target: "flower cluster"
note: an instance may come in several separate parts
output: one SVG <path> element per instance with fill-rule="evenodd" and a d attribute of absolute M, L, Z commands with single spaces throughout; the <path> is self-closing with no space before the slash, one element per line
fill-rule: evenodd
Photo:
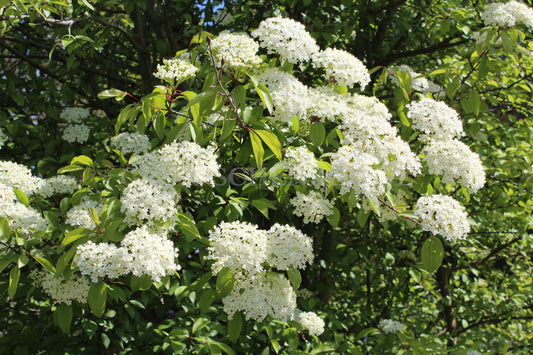
<path fill-rule="evenodd" d="M 54 195 L 61 195 L 72 194 L 79 188 L 79 184 L 75 178 L 71 176 L 58 175 L 48 178 L 44 179 L 43 183 L 35 190 L 35 194 L 39 195 L 45 198 L 48 198 Z"/>
<path fill-rule="evenodd" d="M 457 181 L 462 185 L 468 188 L 470 192 L 475 192 L 482 188 L 485 182 L 485 173 L 479 155 L 471 151 L 469 147 L 465 144 L 456 139 L 443 141 L 430 141 L 423 151 L 427 154 L 424 159 L 428 165 L 430 174 L 442 175 L 442 181 L 445 183 L 452 183 Z"/>
<path fill-rule="evenodd" d="M 158 182 L 174 185 L 180 183 L 189 188 L 193 183 L 198 184 L 207 183 L 214 186 L 214 177 L 219 175 L 219 171 L 220 167 L 216 160 L 215 147 L 211 146 L 204 148 L 193 142 L 182 141 L 168 144 L 158 150 L 143 155 L 134 163 L 135 167 L 133 171 L 138 173 L 141 177 Z"/>
<path fill-rule="evenodd" d="M 72 124 L 76 124 L 80 123 L 90 116 L 90 112 L 89 109 L 80 107 L 65 107 L 60 114 L 60 118 L 61 118 L 67 122 Z"/>
<path fill-rule="evenodd" d="M 160 281 L 161 277 L 172 274 L 181 267 L 174 262 L 178 255 L 178 249 L 174 247 L 173 243 L 163 235 L 151 232 L 144 226 L 126 234 L 119 247 L 110 243 L 102 243 L 96 244 L 91 241 L 77 247 L 77 251 L 74 261 L 83 275 L 88 275 L 94 283 L 100 278 L 105 277 L 113 279 L 131 273 L 136 276 L 148 275 L 155 281 Z"/>
<path fill-rule="evenodd" d="M 319 169 L 318 163 L 313 153 L 309 151 L 306 147 L 303 146 L 299 147 L 290 147 L 286 152 L 283 162 L 284 168 L 288 170 L 289 176 L 299 181 L 304 181 L 307 179 L 314 179 Z"/>
<path fill-rule="evenodd" d="M 164 228 L 168 229 L 172 227 L 177 218 L 177 214 L 178 210 L 175 204 L 179 201 L 179 197 L 173 186 L 165 183 L 158 183 L 143 179 L 132 181 L 125 189 L 121 200 L 121 210 L 125 215 L 124 222 L 134 225 L 146 225 L 152 228 Z"/>
<path fill-rule="evenodd" d="M 84 143 L 88 140 L 90 132 L 89 126 L 82 124 L 73 124 L 63 128 L 62 133 L 62 139 L 70 143 L 78 142 L 79 143 Z"/>
<path fill-rule="evenodd" d="M 334 79 L 338 83 L 352 88 L 358 82 L 363 90 L 370 81 L 370 75 L 366 67 L 361 61 L 351 54 L 342 50 L 327 48 L 326 50 L 316 53 L 313 57 L 313 63 L 317 66 L 325 69 L 327 77 Z"/>
<path fill-rule="evenodd" d="M 379 322 L 378 326 L 383 332 L 388 333 L 402 332 L 404 330 L 405 326 L 403 323 L 389 319 L 383 319 Z"/>
<path fill-rule="evenodd" d="M 224 63 L 234 68 L 248 68 L 256 66 L 261 63 L 261 59 L 256 54 L 260 45 L 245 33 L 236 33 L 222 32 L 218 37 L 211 41 L 212 48 L 216 56 L 219 61 L 224 60 Z"/>
<path fill-rule="evenodd" d="M 294 227 L 287 225 L 281 225 L 276 223 L 267 231 L 267 237 L 266 262 L 272 267 L 282 270 L 287 270 L 291 267 L 296 268 L 306 268 L 306 263 L 311 264 L 313 259 L 312 246 L 312 239 Z"/>
<path fill-rule="evenodd" d="M 297 312 L 295 320 L 299 322 L 303 329 L 308 331 L 310 335 L 321 335 L 324 331 L 325 323 L 316 313 L 312 312 Z"/>
<path fill-rule="evenodd" d="M 333 204 L 329 200 L 325 199 L 317 191 L 311 191 L 307 194 L 297 191 L 296 196 L 290 200 L 290 204 L 295 207 L 293 212 L 296 216 L 303 217 L 303 224 L 312 223 L 320 223 L 324 217 L 333 214 Z"/>
<path fill-rule="evenodd" d="M 260 45 L 271 53 L 277 53 L 290 62 L 295 63 L 300 63 L 308 61 L 319 49 L 314 38 L 306 31 L 304 25 L 294 20 L 277 16 L 279 17 L 269 18 L 261 22 L 259 28 L 252 32 L 252 36 L 259 39 Z"/>
<path fill-rule="evenodd" d="M 32 208 L 24 205 L 16 200 L 16 196 L 13 191 L 12 187 L 0 182 L 0 216 L 7 219 L 11 228 L 15 230 L 19 230 L 26 233 L 32 231 L 45 231 L 48 227 L 46 220 L 41 215 L 41 214 Z"/>
<path fill-rule="evenodd" d="M 434 234 L 439 234 L 449 240 L 456 240 L 465 239 L 470 230 L 470 226 L 467 219 L 467 215 L 464 209 L 458 201 L 449 196 L 437 194 L 438 195 L 424 196 L 419 198 L 416 204 L 416 208 L 415 215 L 420 218 L 421 224 L 424 229 L 430 231 Z"/>
<path fill-rule="evenodd" d="M 179 83 L 193 77 L 199 69 L 185 60 L 173 58 L 174 59 L 163 59 L 163 64 L 157 64 L 157 72 L 154 73 L 154 76 L 159 79 L 169 82 L 170 84 Z"/>
<path fill-rule="evenodd" d="M 423 132 L 427 136 L 424 138 L 443 139 L 452 139 L 464 135 L 462 123 L 457 112 L 442 101 L 437 101 L 424 96 L 420 101 L 411 103 L 407 107 L 409 111 L 407 115 L 413 122 L 413 127 Z"/>
<path fill-rule="evenodd" d="M 522 3 L 515 1 L 510 1 L 506 3 L 492 3 L 487 5 L 481 15 L 483 22 L 488 26 L 511 27 L 518 23 L 522 23 L 528 27 L 533 29 L 533 9 Z"/>
<path fill-rule="evenodd" d="M 67 280 L 60 276 L 59 277 L 47 272 L 34 270 L 31 276 L 37 285 L 43 288 L 43 289 L 57 304 L 62 303 L 69 305 L 74 301 L 85 303 L 87 302 L 87 297 L 90 285 L 87 279 L 83 277 L 73 276 Z"/>
<path fill-rule="evenodd" d="M 101 214 L 103 208 L 103 204 L 96 201 L 92 200 L 85 196 L 80 203 L 72 208 L 67 212 L 65 223 L 69 224 L 73 226 L 77 226 L 88 229 L 93 229 L 97 226 L 90 213 L 89 210 L 92 209 L 99 215 Z"/>
<path fill-rule="evenodd" d="M 132 153 L 143 154 L 148 152 L 151 148 L 151 144 L 149 138 L 145 134 L 137 133 L 138 132 L 132 133 L 125 132 L 111 138 L 111 146 L 120 151 L 124 154 L 128 154 Z"/>
<path fill-rule="evenodd" d="M 32 195 L 43 184 L 43 180 L 33 176 L 30 169 L 18 163 L 7 161 L 0 161 L 0 182 L 8 186 L 22 191 L 28 196 Z"/>

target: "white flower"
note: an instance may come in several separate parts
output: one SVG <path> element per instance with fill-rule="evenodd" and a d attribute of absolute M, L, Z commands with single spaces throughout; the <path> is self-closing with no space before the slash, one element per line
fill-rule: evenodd
<path fill-rule="evenodd" d="M 168 144 L 156 151 L 142 155 L 135 163 L 134 171 L 144 178 L 158 182 L 168 183 L 173 185 L 180 183 L 189 188 L 193 183 L 198 184 L 206 183 L 214 186 L 214 177 L 220 175 L 219 171 L 220 167 L 216 160 L 215 147 L 211 146 L 204 148 L 193 142 L 182 141 Z"/>
<path fill-rule="evenodd" d="M 75 178 L 71 176 L 62 175 L 58 175 L 48 178 L 44 179 L 44 183 L 39 186 L 35 192 L 36 194 L 46 198 L 50 197 L 54 195 L 60 195 L 71 194 L 75 192 L 79 187 L 79 185 Z"/>
<path fill-rule="evenodd" d="M 151 150 L 151 144 L 149 138 L 145 134 L 137 133 L 129 133 L 125 132 L 111 138 L 111 146 L 120 151 L 124 154 L 128 154 L 132 153 L 143 154 Z"/>
<path fill-rule="evenodd" d="M 174 81 L 178 83 L 193 77 L 199 69 L 185 60 L 173 58 L 174 59 L 163 59 L 163 64 L 157 64 L 157 72 L 153 74 L 155 77 L 168 82 L 174 85 Z"/>
<path fill-rule="evenodd" d="M 128 252 L 127 248 L 123 247 L 118 248 L 115 244 L 107 243 L 102 243 L 96 244 L 90 241 L 78 246 L 74 260 L 74 262 L 79 269 L 82 275 L 86 275 L 90 277 L 92 282 L 97 282 L 99 278 L 107 277 L 114 279 L 129 272 L 129 268 L 133 258 Z"/>
<path fill-rule="evenodd" d="M 269 18 L 261 22 L 259 28 L 252 32 L 252 36 L 259 39 L 261 47 L 266 48 L 269 53 L 277 53 L 290 62 L 295 63 L 301 63 L 309 60 L 313 54 L 319 51 L 319 48 L 315 41 L 305 29 L 304 25 L 291 19 L 279 17 Z"/>
<path fill-rule="evenodd" d="M 90 116 L 90 112 L 89 109 L 80 107 L 67 107 L 63 109 L 63 110 L 60 114 L 60 118 L 64 119 L 67 122 L 72 124 L 76 123 L 80 123 Z"/>
<path fill-rule="evenodd" d="M 313 260 L 312 239 L 294 227 L 287 225 L 282 225 L 275 223 L 267 233 L 267 243 L 266 262 L 272 267 L 282 270 L 287 270 L 291 267 L 296 268 L 305 268 L 307 264 L 311 264 Z"/>
<path fill-rule="evenodd" d="M 531 29 L 533 29 L 533 8 L 528 7 L 526 4 L 521 3 L 517 1 L 512 0 L 505 4 L 505 11 L 511 14 L 515 19 L 516 23 L 522 23 Z"/>
<path fill-rule="evenodd" d="M 6 218 L 8 221 L 10 228 L 14 230 L 19 230 L 25 233 L 32 231 L 43 231 L 47 229 L 48 225 L 46 221 L 39 212 L 30 207 L 28 207 L 16 200 L 16 196 L 14 193 L 12 188 L 0 182 L 0 216 Z"/>
<path fill-rule="evenodd" d="M 324 217 L 333 214 L 333 204 L 329 200 L 325 199 L 317 191 L 310 191 L 307 195 L 301 192 L 297 191 L 296 196 L 290 200 L 290 204 L 295 207 L 293 212 L 296 216 L 303 217 L 303 224 L 312 223 L 320 223 Z"/>
<path fill-rule="evenodd" d="M 91 216 L 89 210 L 94 208 L 96 212 L 99 216 L 101 213 L 103 208 L 103 204 L 93 200 L 91 200 L 87 197 L 84 197 L 79 205 L 75 206 L 68 211 L 66 217 L 65 223 L 75 226 L 79 226 L 88 229 L 92 229 L 98 226 L 96 224 Z"/>
<path fill-rule="evenodd" d="M 30 169 L 18 163 L 7 161 L 0 161 L 0 182 L 10 187 L 20 190 L 29 197 L 44 183 L 43 179 L 33 176 Z"/>
<path fill-rule="evenodd" d="M 86 278 L 73 275 L 70 279 L 66 280 L 61 276 L 56 277 L 55 275 L 47 272 L 34 270 L 31 274 L 31 276 L 35 281 L 52 299 L 56 304 L 63 303 L 68 305 L 72 304 L 72 301 L 76 301 L 82 303 L 86 303 L 89 289 L 90 287 L 88 280 Z"/>
<path fill-rule="evenodd" d="M 481 15 L 483 22 L 488 26 L 511 27 L 518 23 L 523 23 L 528 27 L 533 28 L 533 9 L 522 3 L 515 1 L 510 1 L 507 3 L 492 3 L 487 5 Z"/>
<path fill-rule="evenodd" d="M 406 326 L 402 323 L 389 319 L 383 319 L 379 322 L 378 326 L 383 332 L 388 333 L 402 332 Z"/>
<path fill-rule="evenodd" d="M 284 169 L 288 169 L 288 175 L 291 177 L 303 182 L 307 179 L 314 179 L 319 169 L 318 162 L 313 153 L 309 151 L 306 147 L 303 146 L 299 147 L 289 147 L 286 152 L 283 162 Z"/>
<path fill-rule="evenodd" d="M 308 330 L 310 335 L 321 335 L 324 331 L 325 323 L 316 313 L 312 312 L 297 312 L 295 319 L 299 322 L 303 329 Z"/>
<path fill-rule="evenodd" d="M 452 139 L 456 137 L 460 137 L 464 135 L 462 123 L 457 112 L 445 103 L 440 101 L 436 101 L 427 97 L 423 97 L 420 101 L 411 103 L 407 107 L 409 111 L 407 115 L 413 122 L 413 127 L 425 133 L 425 138 L 444 139 Z"/>
<path fill-rule="evenodd" d="M 415 215 L 420 218 L 420 223 L 424 229 L 430 231 L 434 234 L 439 234 L 449 240 L 465 239 L 470 230 L 470 226 L 467 219 L 467 215 L 462 205 L 456 200 L 449 196 L 436 194 L 428 197 L 424 196 L 419 198 L 416 204 L 416 208 Z"/>
<path fill-rule="evenodd" d="M 316 66 L 325 68 L 327 78 L 333 78 L 338 83 L 350 87 L 354 87 L 355 83 L 359 83 L 362 91 L 370 81 L 370 75 L 366 67 L 358 58 L 347 52 L 342 50 L 327 48 L 326 50 L 316 53 L 313 57 L 313 62 Z"/>
<path fill-rule="evenodd" d="M 212 266 L 212 270 L 216 275 L 223 267 L 228 267 L 233 274 L 245 272 L 251 275 L 257 274 L 263 271 L 263 264 L 266 258 L 267 246 L 267 235 L 264 230 L 259 230 L 257 226 L 244 222 L 234 221 L 236 222 L 223 222 L 210 231 L 208 237 L 211 243 L 210 247 L 208 247 L 208 259 L 215 260 L 215 262 Z"/>
<path fill-rule="evenodd" d="M 212 48 L 218 60 L 223 60 L 228 65 L 235 68 L 247 68 L 256 66 L 261 63 L 261 59 L 256 54 L 259 47 L 258 43 L 245 33 L 236 33 L 222 32 L 218 37 L 211 41 Z"/>
<path fill-rule="evenodd" d="M 176 205 L 179 200 L 179 196 L 173 186 L 165 183 L 158 183 L 143 179 L 132 181 L 124 190 L 121 200 L 121 210 L 126 216 L 123 222 L 135 225 L 146 225 L 156 229 L 161 228 L 168 229 L 172 228 L 177 218 L 178 209 Z"/>
<path fill-rule="evenodd" d="M 62 139 L 70 143 L 78 142 L 79 143 L 85 143 L 89 137 L 90 129 L 87 125 L 83 124 L 73 124 L 75 125 L 70 125 L 62 129 Z"/>
<path fill-rule="evenodd" d="M 482 188 L 485 182 L 485 173 L 479 155 L 471 151 L 467 145 L 455 139 L 451 140 L 441 141 L 438 140 L 430 141 L 423 151 L 426 155 L 424 159 L 428 165 L 430 174 L 441 175 L 443 183 L 452 183 L 457 181 L 462 185 L 468 188 L 470 192 L 475 192 Z"/>

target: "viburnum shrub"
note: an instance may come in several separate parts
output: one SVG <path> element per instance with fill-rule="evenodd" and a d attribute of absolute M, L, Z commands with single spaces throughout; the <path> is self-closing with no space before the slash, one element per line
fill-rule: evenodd
<path fill-rule="evenodd" d="M 409 227 L 430 231 L 421 249 L 421 268 L 432 274 L 443 259 L 443 241 L 452 248 L 467 237 L 470 227 L 462 204 L 450 195 L 433 194 L 435 180 L 466 193 L 481 190 L 486 178 L 479 156 L 460 140 L 464 134 L 460 115 L 443 101 L 442 88 L 419 79 L 415 88 L 415 73 L 389 69 L 391 90 L 400 109 L 391 111 L 377 98 L 363 94 L 371 79 L 369 71 L 353 54 L 333 48 L 320 48 L 301 23 L 277 16 L 263 21 L 251 34 L 223 32 L 218 37 L 205 32 L 196 36 L 189 47 L 158 65 L 154 76 L 161 81 L 150 93 L 127 104 L 116 118 L 115 131 L 91 155 L 79 155 L 58 171 L 59 176 L 45 179 L 33 176 L 29 169 L 13 162 L 0 162 L 1 226 L 2 240 L 1 268 L 10 268 L 8 294 L 12 299 L 21 293 L 54 312 L 54 321 L 67 334 L 75 327 L 87 332 L 94 317 L 114 317 L 112 312 L 131 313 L 152 303 L 183 314 L 184 324 L 173 324 L 171 313 L 154 315 L 155 319 L 172 324 L 153 333 L 165 341 L 151 346 L 153 351 L 181 351 L 195 346 L 205 352 L 232 352 L 229 342 L 236 342 L 244 328 L 264 330 L 274 345 L 271 323 L 279 325 L 290 348 L 309 349 L 331 325 L 318 302 L 299 301 L 313 296 L 313 279 L 305 275 L 315 259 L 313 247 L 329 236 L 322 231 L 342 228 L 338 221 L 353 218 L 363 229 L 372 213 L 381 224 L 401 217 Z M 86 123 L 91 111 L 78 107 L 67 107 L 60 115 L 66 122 L 61 137 L 72 144 L 85 143 L 92 127 Z M 386 333 L 401 332 L 405 325 L 391 319 L 380 325 Z M 99 97 L 120 100 L 133 95 L 111 88 Z M 192 324 L 191 333 L 170 328 L 188 328 Z M 299 290 L 303 279 L 307 289 Z"/>

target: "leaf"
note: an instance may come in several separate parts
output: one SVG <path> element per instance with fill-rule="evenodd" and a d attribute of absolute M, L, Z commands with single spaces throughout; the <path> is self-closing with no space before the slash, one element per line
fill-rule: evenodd
<path fill-rule="evenodd" d="M 373 196 L 369 196 L 368 199 L 372 208 L 377 215 L 380 216 L 380 203 L 377 197 Z"/>
<path fill-rule="evenodd" d="M 84 228 L 77 228 L 67 233 L 62 241 L 61 246 L 65 246 L 77 240 L 78 239 L 89 235 L 90 231 Z"/>
<path fill-rule="evenodd" d="M 200 238 L 200 234 L 197 228 L 194 220 L 190 217 L 189 216 L 182 213 L 178 213 L 178 218 L 177 223 L 181 230 L 185 235 L 186 238 L 189 242 L 196 238 Z"/>
<path fill-rule="evenodd" d="M 256 74 L 252 73 L 247 73 L 248 76 L 251 80 L 257 93 L 261 99 L 263 103 L 264 106 L 266 107 L 270 114 L 274 113 L 273 112 L 273 106 L 272 99 L 268 90 L 264 84 L 259 82 L 259 80 Z"/>
<path fill-rule="evenodd" d="M 27 207 L 29 206 L 29 200 L 25 193 L 20 190 L 14 188 L 13 191 L 17 198 L 20 203 Z"/>
<path fill-rule="evenodd" d="M 225 297 L 230 294 L 233 288 L 235 282 L 235 278 L 229 268 L 225 267 L 217 274 L 216 287 L 216 291 L 219 297 L 221 298 Z"/>
<path fill-rule="evenodd" d="M 54 317 L 57 321 L 58 324 L 60 328 L 63 333 L 68 334 L 70 333 L 70 330 L 73 313 L 72 306 L 61 303 L 56 309 L 54 313 Z"/>
<path fill-rule="evenodd" d="M 250 136 L 254 155 L 256 162 L 257 168 L 260 169 L 262 168 L 264 152 L 264 149 L 262 145 L 260 137 L 252 130 L 250 130 Z"/>
<path fill-rule="evenodd" d="M 8 241 L 8 240 L 10 237 L 11 230 L 10 229 L 9 223 L 6 218 L 2 217 L 0 217 L 0 240 L 4 241 Z"/>
<path fill-rule="evenodd" d="M 44 269 L 51 273 L 56 273 L 56 269 L 48 259 L 41 257 L 32 255 L 32 257 L 42 265 Z"/>
<path fill-rule="evenodd" d="M 77 171 L 84 170 L 84 168 L 78 165 L 69 165 L 62 168 L 58 169 L 58 174 L 64 174 L 64 173 Z"/>
<path fill-rule="evenodd" d="M 161 110 L 157 110 L 154 114 L 152 118 L 152 120 L 154 128 L 156 134 L 159 139 L 163 139 L 165 135 L 166 120 L 166 116 L 165 115 Z"/>
<path fill-rule="evenodd" d="M 93 163 L 92 159 L 84 155 L 80 155 L 80 156 L 75 157 L 72 159 L 70 164 L 73 165 L 80 165 L 94 167 L 94 163 Z"/>
<path fill-rule="evenodd" d="M 332 227 L 337 227 L 340 220 L 340 211 L 335 207 L 333 207 L 333 214 L 326 216 L 327 221 L 329 222 Z"/>
<path fill-rule="evenodd" d="M 11 269 L 9 277 L 8 296 L 13 299 L 16 293 L 19 281 L 20 275 L 20 270 L 17 265 L 14 265 Z"/>
<path fill-rule="evenodd" d="M 148 290 L 152 286 L 153 282 L 149 275 L 145 275 L 138 277 L 140 276 L 131 275 L 130 282 L 130 287 L 133 292 L 140 290 Z"/>
<path fill-rule="evenodd" d="M 242 316 L 241 312 L 238 312 L 234 313 L 232 318 L 228 320 L 228 325 L 227 323 L 228 331 L 228 335 L 231 341 L 231 342 L 235 343 L 237 340 L 241 332 L 243 324 Z"/>
<path fill-rule="evenodd" d="M 442 262 L 444 254 L 444 250 L 441 242 L 439 238 L 435 237 L 429 237 L 424 243 L 421 250 L 422 268 L 431 273 L 435 272 L 440 266 Z"/>
<path fill-rule="evenodd" d="M 123 99 L 127 94 L 128 93 L 117 89 L 109 89 L 101 92 L 97 95 L 99 99 L 115 98 L 116 101 L 119 101 Z"/>
<path fill-rule="evenodd" d="M 211 305 L 214 301 L 216 298 L 216 291 L 213 289 L 209 289 L 202 293 L 200 297 L 199 303 L 200 309 L 202 313 L 206 313 Z"/>
<path fill-rule="evenodd" d="M 90 287 L 88 293 L 88 302 L 91 309 L 93 313 L 96 317 L 101 317 L 104 312 L 106 307 L 107 291 L 107 287 L 105 283 L 101 281 L 97 283 L 93 283 Z"/>
<path fill-rule="evenodd" d="M 227 119 L 223 121 L 222 131 L 220 135 L 220 139 L 223 140 L 231 136 L 236 125 L 236 120 L 231 120 Z"/>
<path fill-rule="evenodd" d="M 203 328 L 209 323 L 209 320 L 205 318 L 199 318 L 195 320 L 195 321 L 192 328 L 192 333 L 194 333 Z"/>
<path fill-rule="evenodd" d="M 401 122 L 404 126 L 409 127 L 411 125 L 409 120 L 405 112 L 404 111 L 400 111 L 399 113 L 398 111 L 398 116 Z"/>
<path fill-rule="evenodd" d="M 287 272 L 289 279 L 294 289 L 297 290 L 301 284 L 302 278 L 299 270 L 291 266 L 290 266 Z"/>
<path fill-rule="evenodd" d="M 506 52 L 513 52 L 516 44 L 516 42 L 508 31 L 501 31 L 502 43 L 503 41 L 504 48 Z"/>
<path fill-rule="evenodd" d="M 281 149 L 281 144 L 278 138 L 274 133 L 264 130 L 253 130 L 271 150 L 274 153 L 280 162 L 282 160 Z"/>
<path fill-rule="evenodd" d="M 318 122 L 312 123 L 309 129 L 309 137 L 311 141 L 314 145 L 318 147 L 321 146 L 326 136 L 326 131 L 322 123 Z"/>
<path fill-rule="evenodd" d="M 269 208 L 275 210 L 276 208 L 270 200 L 266 199 L 258 199 L 256 200 L 252 200 L 251 203 L 255 208 L 261 212 L 264 216 L 268 218 L 268 210 Z"/>
<path fill-rule="evenodd" d="M 358 340 L 362 339 L 367 336 L 376 333 L 381 333 L 381 331 L 379 329 L 375 328 L 368 328 L 359 332 L 355 339 Z"/>
<path fill-rule="evenodd" d="M 361 228 L 364 227 L 369 217 L 371 212 L 370 211 L 366 211 L 362 208 L 360 208 L 357 215 L 357 221 L 359 225 Z"/>

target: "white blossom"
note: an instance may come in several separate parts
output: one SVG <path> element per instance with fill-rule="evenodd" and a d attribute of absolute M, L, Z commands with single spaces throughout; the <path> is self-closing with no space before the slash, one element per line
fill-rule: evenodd
<path fill-rule="evenodd" d="M 301 63 L 309 60 L 313 54 L 320 50 L 315 40 L 305 29 L 304 25 L 298 22 L 288 18 L 278 17 L 269 18 L 261 22 L 259 28 L 252 32 L 252 36 L 258 38 L 260 42 L 260 46 L 267 49 L 269 53 L 277 53 L 290 62 L 295 63 Z"/>
<path fill-rule="evenodd" d="M 313 262 L 312 239 L 294 227 L 287 225 L 281 225 L 276 223 L 267 231 L 267 245 L 266 260 L 267 264 L 280 270 L 287 270 L 291 267 L 296 268 L 305 268 L 306 264 L 310 264 Z"/>
<path fill-rule="evenodd" d="M 86 278 L 73 275 L 70 279 L 66 280 L 61 276 L 56 276 L 47 272 L 34 270 L 30 275 L 38 286 L 42 287 L 45 292 L 49 295 L 56 304 L 63 303 L 67 305 L 71 305 L 73 300 L 82 303 L 86 303 L 89 289 L 90 287 L 88 280 Z"/>
<path fill-rule="evenodd" d="M 517 1 L 510 1 L 507 3 L 492 3 L 487 5 L 481 15 L 483 22 L 488 26 L 511 27 L 518 23 L 522 23 L 528 27 L 533 29 L 533 9 L 524 4 Z"/>
<path fill-rule="evenodd" d="M 48 224 L 38 211 L 19 202 L 17 200 L 16 196 L 11 187 L 0 182 L 0 217 L 6 218 L 11 229 L 21 231 L 27 233 L 31 231 L 43 231 L 48 228 Z"/>
<path fill-rule="evenodd" d="M 316 313 L 312 312 L 297 312 L 295 318 L 296 321 L 298 321 L 304 330 L 308 330 L 310 335 L 317 335 L 315 336 L 321 335 L 324 331 L 325 323 Z"/>
<path fill-rule="evenodd" d="M 60 114 L 60 118 L 61 118 L 67 122 L 73 124 L 77 124 L 82 122 L 91 115 L 89 109 L 81 107 L 65 107 Z"/>
<path fill-rule="evenodd" d="M 353 87 L 356 82 L 360 84 L 362 91 L 370 81 L 370 75 L 366 67 L 358 58 L 347 52 L 342 50 L 328 48 L 313 55 L 313 63 L 318 67 L 324 68 L 326 72 L 326 76 L 335 80 L 339 84 L 349 87 Z"/>
<path fill-rule="evenodd" d="M 218 37 L 211 41 L 211 45 L 216 57 L 219 61 L 224 60 L 225 64 L 235 68 L 248 68 L 256 66 L 260 64 L 262 60 L 256 54 L 259 48 L 258 43 L 245 33 L 236 33 L 222 32 Z"/>
<path fill-rule="evenodd" d="M 73 124 L 63 128 L 62 133 L 62 139 L 70 143 L 78 142 L 79 143 L 84 143 L 88 140 L 89 136 L 90 130 L 89 126 L 82 124 Z"/>
<path fill-rule="evenodd" d="M 319 169 L 318 162 L 313 153 L 309 151 L 306 147 L 302 146 L 300 147 L 289 147 L 286 152 L 283 161 L 284 168 L 288 170 L 288 175 L 293 178 L 299 181 L 304 181 L 307 179 L 314 179 Z"/>
<path fill-rule="evenodd" d="M 445 139 L 452 139 L 456 137 L 460 137 L 464 135 L 462 123 L 457 112 L 442 101 L 437 101 L 424 96 L 420 101 L 411 103 L 407 107 L 409 111 L 407 115 L 413 122 L 413 127 L 421 131 L 426 135 L 424 138 Z"/>
<path fill-rule="evenodd" d="M 190 78 L 194 77 L 198 70 L 199 69 L 185 60 L 173 58 L 171 59 L 163 59 L 163 64 L 157 64 L 157 72 L 154 73 L 154 76 L 159 79 L 169 82 L 170 84 L 179 83 Z"/>
<path fill-rule="evenodd" d="M 149 138 L 145 134 L 137 133 L 138 132 L 131 133 L 125 132 L 111 138 L 111 146 L 120 151 L 124 154 L 136 153 L 137 154 L 143 154 L 151 150 L 151 144 Z"/>
<path fill-rule="evenodd" d="M 97 214 L 100 215 L 103 208 L 103 204 L 96 201 L 92 200 L 85 196 L 80 203 L 72 208 L 67 212 L 65 223 L 69 224 L 73 226 L 77 226 L 82 227 L 88 229 L 93 229 L 97 226 L 95 222 L 90 214 L 89 210 L 94 209 Z"/>
<path fill-rule="evenodd" d="M 456 240 L 465 239 L 470 230 L 470 226 L 467 219 L 467 215 L 462 205 L 456 200 L 449 196 L 436 194 L 437 195 L 425 196 L 419 198 L 416 205 L 415 215 L 420 218 L 420 223 L 424 229 L 430 231 L 434 234 L 439 234 L 449 240 Z"/>
<path fill-rule="evenodd" d="M 33 176 L 30 169 L 18 163 L 7 161 L 0 161 L 0 183 L 4 184 L 15 189 L 20 190 L 30 197 L 44 183 L 43 179 Z"/>
<path fill-rule="evenodd" d="M 44 179 L 43 183 L 36 189 L 35 194 L 39 195 L 43 197 L 48 198 L 54 195 L 60 195 L 73 194 L 79 188 L 79 184 L 75 178 L 71 176 L 61 175 L 54 176 Z"/>
<path fill-rule="evenodd" d="M 505 10 L 512 15 L 515 19 L 516 23 L 522 23 L 531 29 L 533 29 L 533 8 L 529 7 L 525 4 L 521 3 L 517 1 L 511 0 L 505 4 Z"/>
<path fill-rule="evenodd" d="M 312 223 L 319 224 L 324 217 L 333 214 L 333 204 L 328 200 L 322 197 L 321 194 L 315 191 L 311 191 L 307 194 L 297 191 L 296 196 L 290 200 L 290 204 L 295 207 L 293 212 L 296 216 L 303 217 L 303 224 Z"/>
<path fill-rule="evenodd" d="M 91 241 L 78 246 L 74 260 L 75 265 L 79 268 L 81 274 L 89 276 L 92 282 L 97 282 L 99 278 L 107 277 L 113 279 L 117 278 L 128 273 L 130 264 L 133 260 L 133 256 L 129 254 L 127 248 L 123 247 L 118 248 L 115 244 L 109 243 L 101 243 L 97 244 Z"/>
<path fill-rule="evenodd" d="M 389 319 L 383 319 L 379 322 L 378 326 L 383 332 L 388 333 L 402 332 L 406 326 L 402 323 Z"/>

